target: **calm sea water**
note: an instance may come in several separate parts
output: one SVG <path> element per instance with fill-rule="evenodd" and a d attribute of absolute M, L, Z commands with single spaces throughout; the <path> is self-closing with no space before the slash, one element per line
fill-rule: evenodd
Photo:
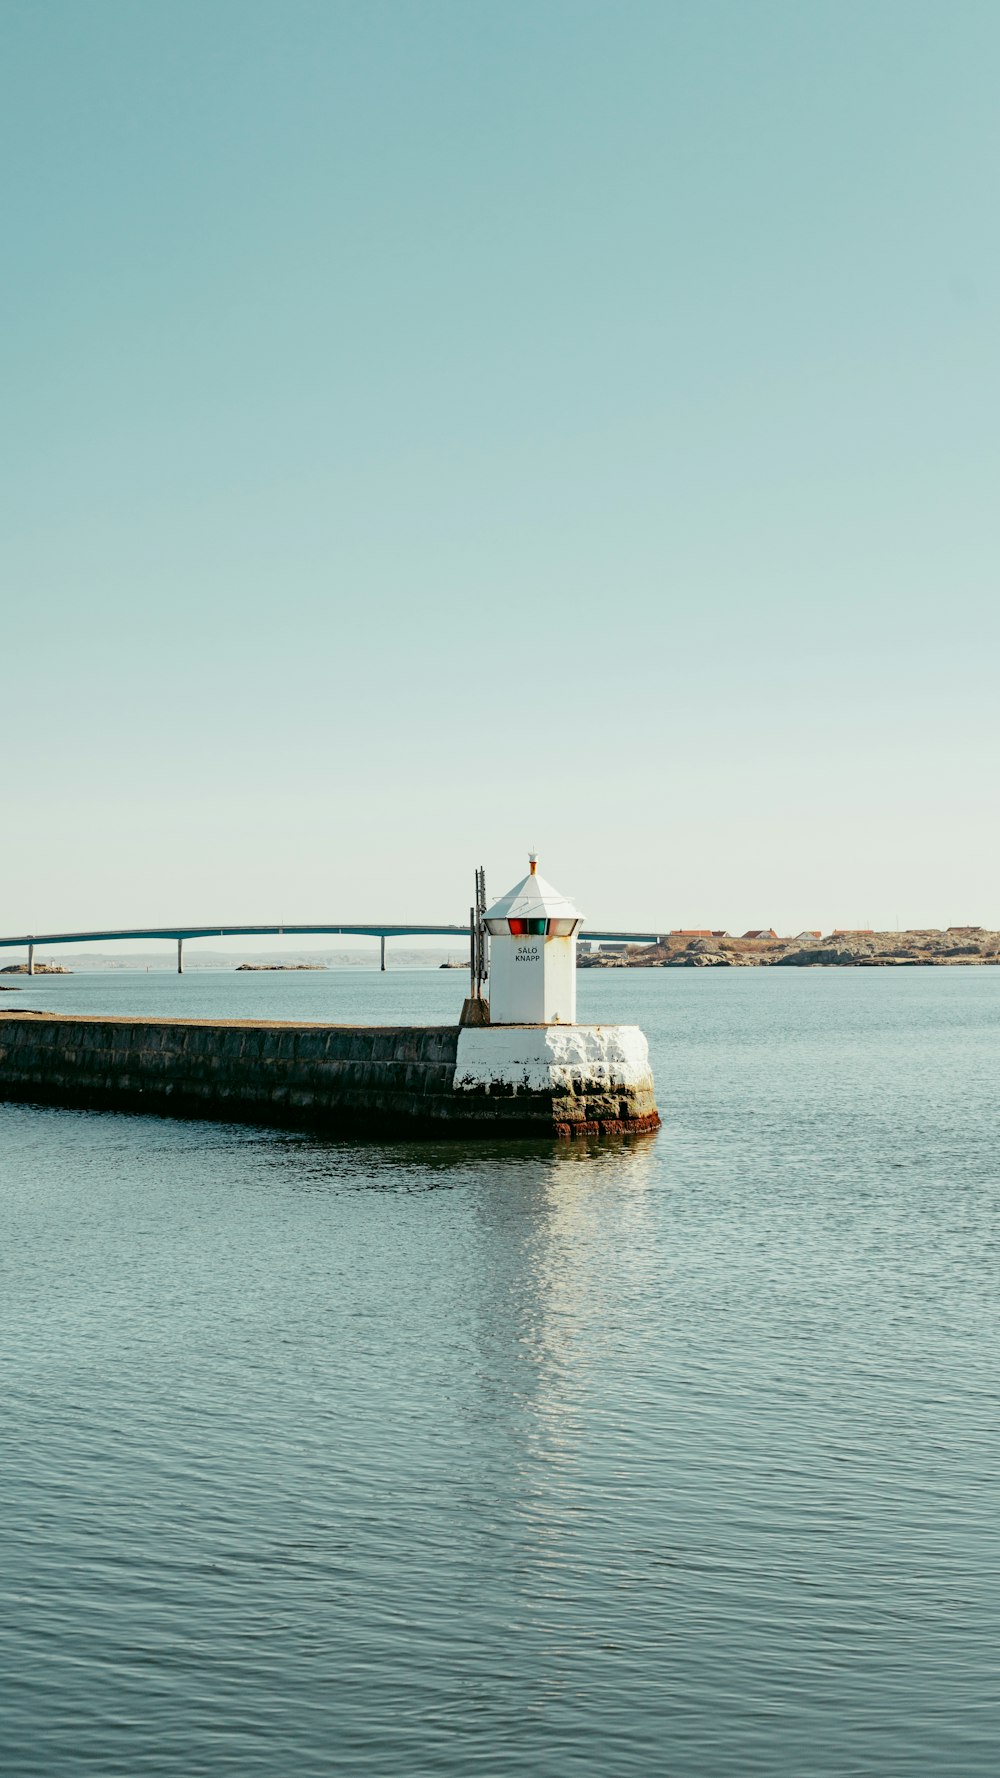
<path fill-rule="evenodd" d="M 542 1778 L 993 1774 L 1000 1734 L 1000 1517 L 997 1323 L 999 970 L 588 973 L 580 977 L 581 1018 L 640 1021 L 650 1038 L 665 1128 L 658 1137 L 606 1148 L 339 1145 L 272 1131 L 0 1105 L 0 1303 L 4 1384 L 0 1519 L 0 1769 L 6 1778 L 168 1778 L 514 1774 Z M 110 975 L 37 980 L 5 1006 L 433 1022 L 455 1016 L 465 982 L 457 971 L 312 976 Z"/>

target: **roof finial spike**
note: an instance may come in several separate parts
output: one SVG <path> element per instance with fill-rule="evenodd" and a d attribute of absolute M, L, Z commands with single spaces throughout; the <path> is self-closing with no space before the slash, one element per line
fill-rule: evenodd
<path fill-rule="evenodd" d="M 532 851 L 529 855 L 529 870 L 531 875 L 535 875 L 537 868 L 537 855 Z"/>

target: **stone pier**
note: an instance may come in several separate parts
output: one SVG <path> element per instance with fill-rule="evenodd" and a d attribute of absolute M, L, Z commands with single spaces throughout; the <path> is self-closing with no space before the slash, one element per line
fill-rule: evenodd
<path fill-rule="evenodd" d="M 634 1027 L 352 1027 L 305 1024 L 74 1016 L 5 1012 L 0 1015 L 0 1099 L 212 1119 L 298 1125 L 377 1137 L 425 1133 L 480 1136 L 527 1135 L 566 1137 L 656 1129 L 659 1123 L 644 1036 Z"/>

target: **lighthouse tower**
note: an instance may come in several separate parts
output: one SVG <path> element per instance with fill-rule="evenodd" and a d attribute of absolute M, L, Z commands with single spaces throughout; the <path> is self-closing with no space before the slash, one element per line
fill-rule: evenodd
<path fill-rule="evenodd" d="M 636 1026 L 581 1025 L 576 1022 L 576 944 L 583 918 L 575 905 L 540 877 L 532 854 L 528 875 L 482 914 L 473 909 L 473 976 L 478 983 L 481 958 L 479 920 L 490 934 L 489 1021 L 463 1018 L 455 1035 L 454 1105 L 459 1116 L 493 1125 L 498 1132 L 548 1131 L 559 1136 L 615 1135 L 654 1130 L 660 1125 L 645 1036 Z M 477 901 L 482 889 L 481 873 L 477 885 Z"/>
<path fill-rule="evenodd" d="M 534 853 L 529 858 L 529 874 L 487 910 L 483 920 L 490 937 L 490 1025 L 574 1025 L 576 1021 L 576 939 L 584 918 L 571 902 L 538 875 Z"/>

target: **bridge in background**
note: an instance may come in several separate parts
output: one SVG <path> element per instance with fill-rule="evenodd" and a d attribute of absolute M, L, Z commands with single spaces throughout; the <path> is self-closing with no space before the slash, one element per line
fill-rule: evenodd
<path fill-rule="evenodd" d="M 177 946 L 177 972 L 183 974 L 183 948 L 185 941 L 202 938 L 317 935 L 362 936 L 380 939 L 380 968 L 386 969 L 386 942 L 387 938 L 416 937 L 470 938 L 470 927 L 466 925 L 366 924 L 319 924 L 152 927 L 148 928 L 0 936 L 0 949 L 27 949 L 28 975 L 33 975 L 35 951 L 37 947 L 125 940 L 159 939 L 175 941 Z M 586 929 L 583 937 L 589 941 L 628 943 L 655 943 L 658 935 L 652 932 L 607 931 Z"/>

